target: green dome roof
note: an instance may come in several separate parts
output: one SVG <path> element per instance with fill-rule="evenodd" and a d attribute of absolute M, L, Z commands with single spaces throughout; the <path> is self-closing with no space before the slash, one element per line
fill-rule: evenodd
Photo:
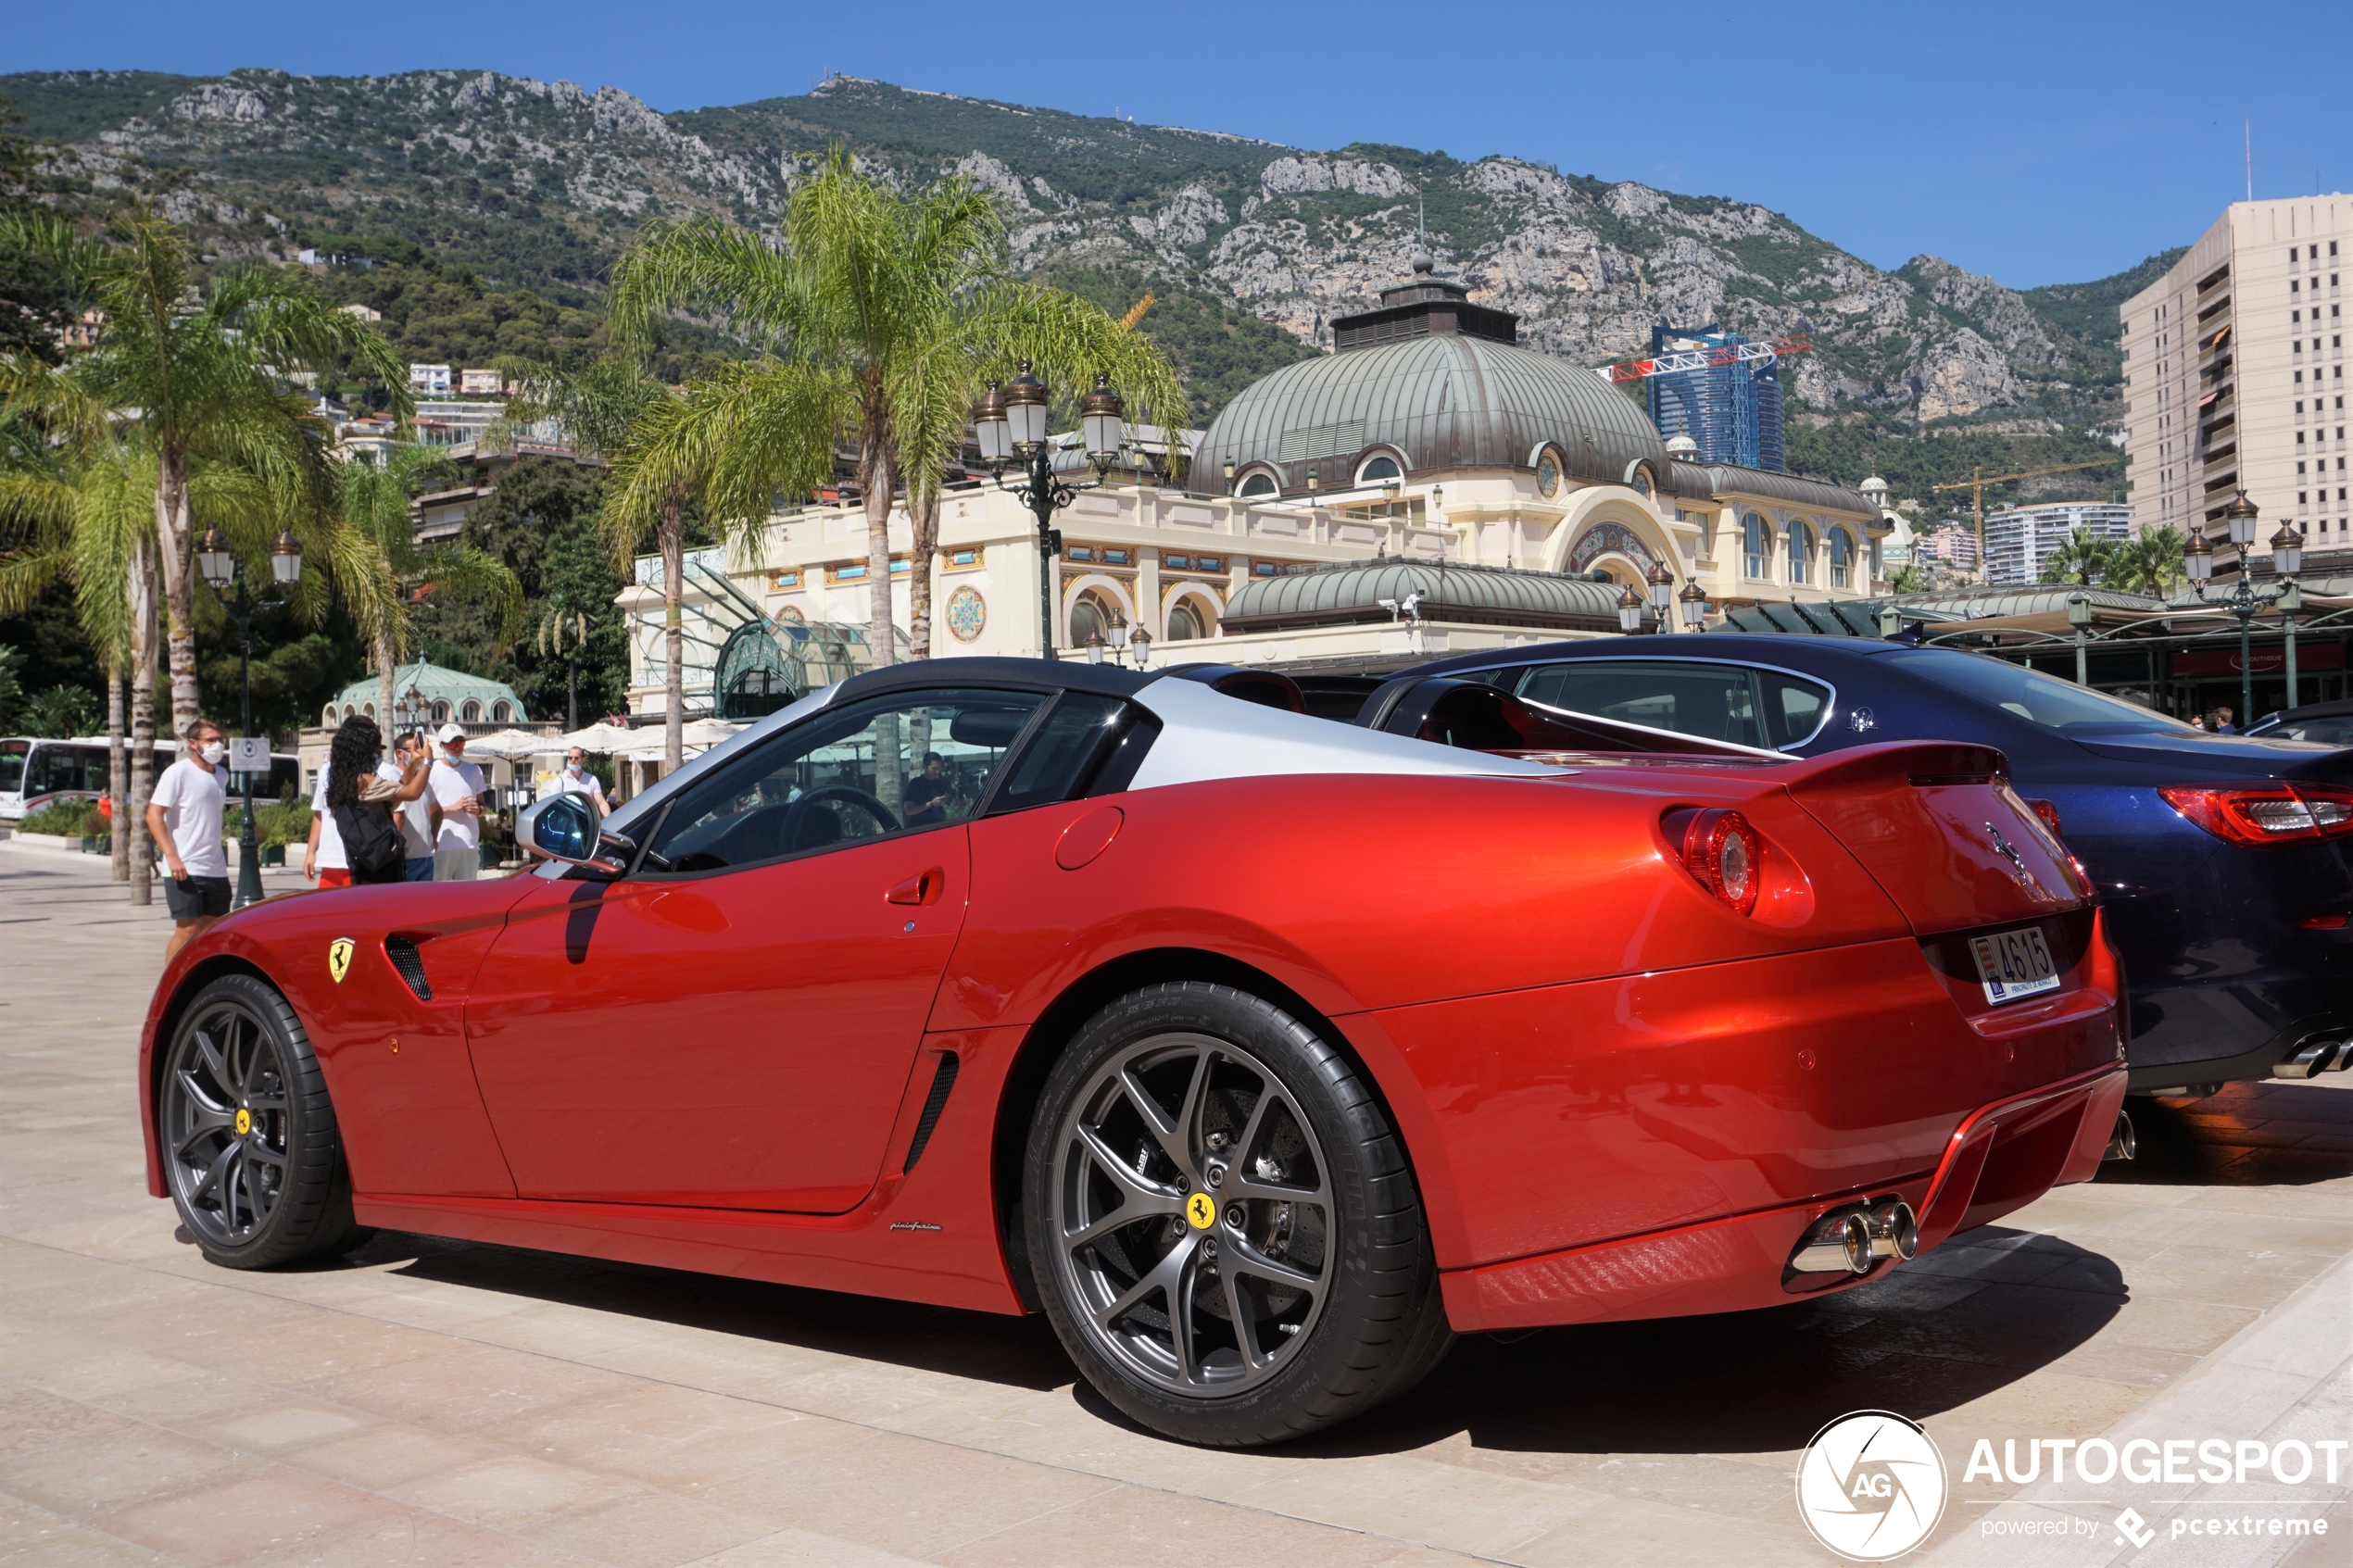
<path fill-rule="evenodd" d="M 435 723 L 455 720 L 460 723 L 496 725 L 523 721 L 527 716 L 517 693 L 508 684 L 423 662 L 396 666 L 393 682 L 396 703 L 414 690 L 431 708 Z M 324 721 L 330 727 L 345 717 L 361 714 L 383 719 L 376 709 L 382 689 L 381 676 L 372 673 L 345 686 L 327 706 Z"/>

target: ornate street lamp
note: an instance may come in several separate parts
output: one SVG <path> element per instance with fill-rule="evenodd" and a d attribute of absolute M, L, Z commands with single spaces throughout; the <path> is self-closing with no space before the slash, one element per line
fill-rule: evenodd
<path fill-rule="evenodd" d="M 1674 608 L 1674 580 L 1672 572 L 1661 562 L 1653 562 L 1646 574 L 1649 605 L 1661 629 L 1665 631 L 1670 624 L 1670 613 Z"/>
<path fill-rule="evenodd" d="M 1091 483 L 1073 484 L 1055 476 L 1046 433 L 1051 398 L 1048 389 L 1033 373 L 1030 361 L 1023 361 L 1017 378 L 1000 387 L 994 384 L 975 409 L 974 421 L 978 445 L 1000 489 L 1015 494 L 1038 520 L 1040 653 L 1046 659 L 1055 658 L 1052 631 L 1054 604 L 1052 559 L 1062 552 L 1062 536 L 1052 525 L 1053 513 L 1069 506 L 1080 491 L 1100 486 L 1119 452 L 1124 427 L 1124 405 L 1106 374 L 1098 372 L 1095 387 L 1081 401 L 1082 439 L 1098 478 Z M 1005 470 L 1018 464 L 1019 479 L 1008 483 Z"/>
<path fill-rule="evenodd" d="M 1623 589 L 1617 602 L 1617 614 L 1622 632 L 1629 634 L 1639 632 L 1643 615 L 1644 598 L 1629 585 Z"/>
<path fill-rule="evenodd" d="M 256 606 L 247 585 L 244 564 L 218 526 L 207 530 L 195 550 L 201 573 L 234 622 L 240 641 L 241 738 L 252 730 L 250 691 L 250 623 Z M 242 908 L 263 898 L 253 804 L 253 771 L 243 771 L 243 797 L 239 840 L 240 859 L 237 886 L 233 907 Z M 271 547 L 274 586 L 290 591 L 299 582 L 302 550 L 289 532 L 282 531 Z"/>
<path fill-rule="evenodd" d="M 1679 596 L 1682 621 L 1688 631 L 1697 632 L 1702 628 L 1709 607 L 1707 596 L 1695 582 L 1688 582 Z"/>
<path fill-rule="evenodd" d="M 2263 609 L 2275 608 L 2282 612 L 2285 644 L 2286 709 L 2298 705 L 2295 610 L 2300 609 L 2300 587 L 2296 579 L 2301 566 L 2302 534 L 2290 524 L 2284 524 L 2270 540 L 2278 582 L 2274 587 L 2259 589 L 2253 585 L 2247 553 L 2256 539 L 2259 508 L 2242 488 L 2225 512 L 2232 542 L 2239 552 L 2239 569 L 2233 592 L 2218 605 L 2239 621 L 2242 697 L 2238 718 L 2241 730 L 2253 721 L 2251 630 L 2254 618 Z M 2195 533 L 2184 553 L 2185 566 L 2198 599 L 2205 603 L 2212 571 L 2211 550 L 2201 533 Z"/>
<path fill-rule="evenodd" d="M 1105 646 L 1102 634 L 1099 631 L 1090 633 L 1088 639 L 1086 650 L 1088 662 L 1094 665 L 1101 665 L 1103 660 Z"/>
<path fill-rule="evenodd" d="M 1139 627 L 1129 638 L 1129 650 L 1135 667 L 1139 670 L 1146 668 L 1150 663 L 1152 639 L 1147 630 Z"/>

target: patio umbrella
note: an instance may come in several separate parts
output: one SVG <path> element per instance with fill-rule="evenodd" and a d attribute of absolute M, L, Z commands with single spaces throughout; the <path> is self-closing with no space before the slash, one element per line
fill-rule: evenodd
<path fill-rule="evenodd" d="M 561 742 L 555 737 L 537 734 L 515 729 L 507 729 L 478 737 L 469 737 L 466 753 L 471 757 L 491 757 L 511 760 L 562 749 Z"/>
<path fill-rule="evenodd" d="M 557 738 L 547 749 L 561 752 L 576 746 L 585 752 L 606 754 L 634 750 L 648 732 L 632 730 L 601 721 Z"/>

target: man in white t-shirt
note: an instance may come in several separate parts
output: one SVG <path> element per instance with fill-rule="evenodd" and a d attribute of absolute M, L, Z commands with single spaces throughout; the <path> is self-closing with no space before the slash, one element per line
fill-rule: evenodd
<path fill-rule="evenodd" d="M 576 746 L 568 751 L 565 768 L 558 773 L 553 788 L 554 793 L 581 795 L 588 799 L 598 820 L 609 814 L 611 808 L 605 796 L 601 782 L 596 774 L 586 769 L 584 749 Z"/>
<path fill-rule="evenodd" d="M 439 805 L 422 786 L 417 796 L 397 807 L 395 818 L 403 837 L 404 880 L 410 882 L 434 881 L 434 842 L 441 818 Z M 397 762 L 404 776 L 412 763 L 423 763 L 427 757 L 425 737 L 421 731 L 403 734 L 396 745 Z"/>
<path fill-rule="evenodd" d="M 440 808 L 441 819 L 435 840 L 435 881 L 473 880 L 479 868 L 480 820 L 486 783 L 480 768 L 463 759 L 467 736 L 461 725 L 454 721 L 445 724 L 436 735 L 441 755 L 433 767 L 427 793 Z"/>
<path fill-rule="evenodd" d="M 228 751 L 219 725 L 200 720 L 188 729 L 184 752 L 159 778 L 145 813 L 150 836 L 164 857 L 168 872 L 167 902 L 175 925 L 167 948 L 167 961 L 231 909 L 231 894 L 223 836 L 226 778 L 220 768 Z"/>

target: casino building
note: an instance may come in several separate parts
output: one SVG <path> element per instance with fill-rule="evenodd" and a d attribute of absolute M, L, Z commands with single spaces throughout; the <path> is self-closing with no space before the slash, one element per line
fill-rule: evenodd
<path fill-rule="evenodd" d="M 1417 254 L 1411 275 L 1364 312 L 1332 321 L 1335 353 L 1277 370 L 1243 391 L 1202 432 L 1183 433 L 1179 483 L 1142 463 L 1082 494 L 1059 518 L 1065 549 L 1051 565 L 1054 639 L 1065 657 L 1083 657 L 1091 637 L 1148 643 L 1154 664 L 1207 659 L 1291 668 L 1374 669 L 1491 646 L 1619 632 L 1619 597 L 1664 565 L 1675 594 L 1696 583 L 1713 622 L 1732 606 L 1859 600 L 1885 591 L 1881 552 L 1891 525 L 1873 495 L 1783 472 L 1700 460 L 1690 440 L 1665 441 L 1642 406 L 1589 370 L 1517 345 L 1516 317 L 1480 303 Z M 772 519 L 762 559 L 749 567 L 707 551 L 686 566 L 688 710 L 748 718 L 796 686 L 790 659 L 746 659 L 764 636 L 780 646 L 859 645 L 869 601 L 863 515 L 854 504 L 782 510 Z M 903 513 L 893 521 L 894 575 L 932 574 L 934 655 L 1038 653 L 1038 559 L 1034 519 L 985 479 L 943 499 L 937 558 L 911 561 Z M 633 710 L 658 713 L 663 699 L 660 562 L 648 557 L 621 598 L 633 613 Z M 1058 437 L 1058 466 L 1087 473 L 1076 434 Z M 1165 432 L 1131 426 L 1140 450 L 1166 450 Z M 1673 610 L 1643 631 L 1682 631 Z"/>

